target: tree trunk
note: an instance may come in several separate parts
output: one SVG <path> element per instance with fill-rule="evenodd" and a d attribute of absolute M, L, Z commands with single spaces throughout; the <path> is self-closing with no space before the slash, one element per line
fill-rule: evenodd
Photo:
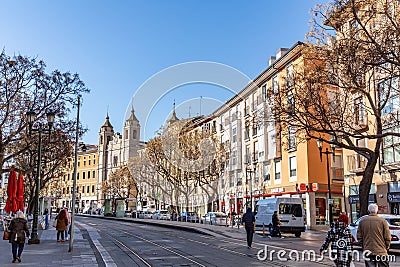
<path fill-rule="evenodd" d="M 375 167 L 378 159 L 378 154 L 374 153 L 370 159 L 369 159 L 363 175 L 363 177 L 360 183 L 359 188 L 360 209 L 360 213 L 359 216 L 367 215 L 368 213 L 369 197 L 370 188 L 372 183 L 374 172 Z"/>

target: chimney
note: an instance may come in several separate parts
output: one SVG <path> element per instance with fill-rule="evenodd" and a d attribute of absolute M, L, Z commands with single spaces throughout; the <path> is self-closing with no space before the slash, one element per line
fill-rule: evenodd
<path fill-rule="evenodd" d="M 270 56 L 269 61 L 269 66 L 270 66 L 275 62 L 276 58 L 275 56 Z"/>
<path fill-rule="evenodd" d="M 289 48 L 279 48 L 276 53 L 276 59 L 278 59 L 284 55 L 288 49 Z"/>

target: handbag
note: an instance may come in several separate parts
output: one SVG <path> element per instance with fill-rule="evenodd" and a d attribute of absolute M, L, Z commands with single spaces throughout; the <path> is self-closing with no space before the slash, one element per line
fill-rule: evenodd
<path fill-rule="evenodd" d="M 55 219 L 53 225 L 53 227 L 56 227 L 57 225 L 57 219 Z"/>
<path fill-rule="evenodd" d="M 4 231 L 3 236 L 3 240 L 9 240 L 10 236 L 10 232 L 6 231 Z"/>

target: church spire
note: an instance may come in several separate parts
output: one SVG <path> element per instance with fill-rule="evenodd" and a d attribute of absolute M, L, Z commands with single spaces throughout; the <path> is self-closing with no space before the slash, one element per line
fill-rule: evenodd
<path fill-rule="evenodd" d="M 171 117 L 167 120 L 167 124 L 170 125 L 179 120 L 179 119 L 176 114 L 175 107 L 175 101 L 174 99 L 173 106 L 173 111 Z"/>
<path fill-rule="evenodd" d="M 103 128 L 110 128 L 111 131 L 113 129 L 113 127 L 110 122 L 109 119 L 108 111 L 107 110 L 106 120 L 102 126 L 100 127 Z"/>

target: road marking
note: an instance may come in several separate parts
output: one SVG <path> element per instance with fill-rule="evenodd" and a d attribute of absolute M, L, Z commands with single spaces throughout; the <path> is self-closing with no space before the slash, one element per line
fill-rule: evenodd
<path fill-rule="evenodd" d="M 75 222 L 86 229 L 92 241 L 99 253 L 102 258 L 103 261 L 107 267 L 117 267 L 117 266 L 108 252 L 101 244 L 98 240 L 99 235 L 96 229 L 88 225 L 83 223 L 79 223 Z"/>

